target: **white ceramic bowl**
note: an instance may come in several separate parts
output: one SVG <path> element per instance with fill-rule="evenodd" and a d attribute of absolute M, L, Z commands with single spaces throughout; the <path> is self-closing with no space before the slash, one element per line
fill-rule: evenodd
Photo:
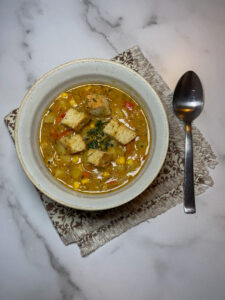
<path fill-rule="evenodd" d="M 84 210 L 103 210 L 119 206 L 133 199 L 146 189 L 152 182 L 160 170 L 164 161 L 167 151 L 169 134 L 167 117 L 160 99 L 145 79 L 130 69 L 120 64 L 106 60 L 96 59 L 86 59 L 73 61 L 57 67 L 41 77 L 33 86 L 26 95 L 19 110 L 16 124 L 15 137 L 17 154 L 26 174 L 36 187 L 50 198 L 64 205 L 74 208 Z M 67 89 L 80 84 L 92 82 L 99 82 L 113 85 L 127 92 L 138 100 L 145 112 L 149 121 L 151 129 L 151 147 L 150 154 L 142 170 L 132 182 L 122 188 L 110 193 L 91 195 L 74 191 L 67 188 L 54 179 L 45 166 L 40 155 L 38 145 L 38 133 L 39 123 L 43 113 L 49 104 L 58 94 Z"/>

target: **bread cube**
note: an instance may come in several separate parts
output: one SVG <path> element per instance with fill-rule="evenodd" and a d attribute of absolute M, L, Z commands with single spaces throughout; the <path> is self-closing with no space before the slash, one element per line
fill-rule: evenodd
<path fill-rule="evenodd" d="M 91 114 L 95 116 L 101 117 L 105 116 L 109 116 L 111 113 L 109 103 L 106 97 L 102 95 L 95 94 L 91 94 L 87 96 L 85 100 L 85 106 L 87 111 Z"/>
<path fill-rule="evenodd" d="M 86 149 L 86 145 L 81 135 L 78 134 L 67 137 L 63 137 L 59 140 L 66 148 L 70 154 L 74 154 L 82 151 Z"/>
<path fill-rule="evenodd" d="M 119 129 L 116 134 L 116 138 L 121 144 L 125 145 L 132 141 L 136 137 L 136 133 L 132 130 L 127 127 L 123 124 L 119 126 Z"/>
<path fill-rule="evenodd" d="M 128 127 L 121 123 L 116 120 L 112 120 L 104 127 L 103 131 L 104 133 L 109 135 L 113 137 L 122 144 L 125 145 L 132 141 L 136 136 L 136 135 L 135 131 L 132 130 L 128 128 Z"/>
<path fill-rule="evenodd" d="M 98 167 L 104 167 L 108 164 L 109 164 L 112 159 L 112 155 L 110 153 L 104 152 L 100 150 L 96 149 L 89 149 L 87 155 L 87 159 L 88 163 L 90 163 Z"/>
<path fill-rule="evenodd" d="M 103 132 L 113 137 L 115 137 L 117 132 L 118 132 L 120 124 L 117 120 L 113 120 L 113 119 L 108 123 L 107 123 L 103 130 Z"/>
<path fill-rule="evenodd" d="M 85 112 L 80 112 L 73 108 L 70 108 L 66 113 L 64 118 L 62 119 L 61 124 L 65 125 L 75 130 L 76 131 L 78 131 L 89 122 L 90 118 Z"/>

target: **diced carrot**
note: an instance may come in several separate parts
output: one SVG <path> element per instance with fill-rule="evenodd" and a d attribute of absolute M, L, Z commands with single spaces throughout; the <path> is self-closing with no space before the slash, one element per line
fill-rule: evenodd
<path fill-rule="evenodd" d="M 124 107 L 131 111 L 135 108 L 135 105 L 131 102 L 127 102 L 126 100 L 123 104 Z"/>
<path fill-rule="evenodd" d="M 83 177 L 86 178 L 90 178 L 91 177 L 91 173 L 87 171 L 83 171 L 82 174 Z"/>
<path fill-rule="evenodd" d="M 69 129 L 67 130 L 66 130 L 62 132 L 61 133 L 61 137 L 70 135 L 73 131 L 74 130 Z"/>
<path fill-rule="evenodd" d="M 90 164 L 88 164 L 84 167 L 89 170 L 90 170 L 90 171 L 94 169 L 94 166 Z"/>
<path fill-rule="evenodd" d="M 67 112 L 60 113 L 62 112 L 58 111 L 58 115 L 56 117 L 56 124 L 59 124 L 64 117 L 65 117 L 66 113 Z"/>
<path fill-rule="evenodd" d="M 112 185 L 114 184 L 117 184 L 118 181 L 116 180 L 112 180 L 106 183 Z"/>
<path fill-rule="evenodd" d="M 131 142 L 127 144 L 126 147 L 126 151 L 128 154 L 132 151 L 134 147 L 134 143 Z"/>
<path fill-rule="evenodd" d="M 69 129 L 62 132 L 58 132 L 56 131 L 51 133 L 52 137 L 56 140 L 60 139 L 61 137 L 70 135 L 73 131 L 74 130 Z"/>
<path fill-rule="evenodd" d="M 68 94 L 68 98 L 66 99 L 70 100 L 74 97 L 73 96 L 72 94 Z"/>
<path fill-rule="evenodd" d="M 57 131 L 53 132 L 52 131 L 51 136 L 56 140 L 60 139 L 61 135 L 60 137 L 60 132 L 55 132 Z"/>
<path fill-rule="evenodd" d="M 61 116 L 57 116 L 55 120 L 56 120 L 56 124 L 59 124 L 60 123 L 62 119 Z"/>
<path fill-rule="evenodd" d="M 103 90 L 103 86 L 101 84 L 100 86 L 96 86 L 95 88 L 95 92 L 98 93 L 102 91 Z"/>
<path fill-rule="evenodd" d="M 61 109 L 59 105 L 58 105 L 54 107 L 54 111 L 57 113 L 59 113 L 60 109 Z"/>
<path fill-rule="evenodd" d="M 82 98 L 84 98 L 88 95 L 88 91 L 83 90 L 80 94 Z"/>

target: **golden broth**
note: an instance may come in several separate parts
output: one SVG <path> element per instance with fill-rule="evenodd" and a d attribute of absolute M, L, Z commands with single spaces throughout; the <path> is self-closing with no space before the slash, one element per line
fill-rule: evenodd
<path fill-rule="evenodd" d="M 144 112 L 140 105 L 130 96 L 121 90 L 113 86 L 101 84 L 87 84 L 71 88 L 53 99 L 49 106 L 45 111 L 40 122 L 39 135 L 39 146 L 41 155 L 45 165 L 51 174 L 60 182 L 69 188 L 80 192 L 91 193 L 100 193 L 109 192 L 119 188 L 132 181 L 142 168 L 149 154 L 150 148 L 150 128 Z M 96 147 L 93 135 L 89 132 L 95 132 L 96 128 L 100 130 L 104 124 L 113 118 L 118 120 L 131 129 L 135 130 L 137 135 L 135 139 L 124 146 L 114 139 L 103 134 L 101 146 L 105 152 L 111 153 L 113 159 L 109 165 L 105 167 L 97 167 L 87 162 L 87 150 L 81 152 L 73 155 L 67 152 L 67 149 L 60 143 L 59 139 L 63 136 L 70 136 L 73 132 L 73 130 L 61 124 L 61 121 L 65 115 L 66 111 L 72 107 L 79 111 L 85 111 L 84 104 L 85 97 L 91 94 L 105 95 L 108 99 L 111 110 L 111 116 L 107 117 L 99 117 L 91 116 L 90 122 L 80 130 L 79 134 L 82 136 L 88 148 Z"/>

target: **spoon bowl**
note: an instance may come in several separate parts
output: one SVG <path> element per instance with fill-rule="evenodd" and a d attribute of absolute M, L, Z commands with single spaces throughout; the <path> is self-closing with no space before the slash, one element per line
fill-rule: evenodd
<path fill-rule="evenodd" d="M 188 71 L 182 76 L 178 82 L 174 92 L 173 99 L 173 107 L 174 111 L 178 118 L 184 122 L 185 126 L 186 135 L 185 140 L 185 152 L 184 175 L 184 209 L 185 213 L 196 213 L 195 204 L 194 185 L 193 162 L 193 153 L 192 138 L 191 125 L 192 121 L 198 117 L 202 111 L 204 104 L 203 90 L 201 82 L 199 78 L 196 73 L 192 71 Z"/>
<path fill-rule="evenodd" d="M 190 123 L 199 116 L 202 111 L 204 105 L 203 96 L 203 91 L 200 79 L 199 78 L 196 73 L 192 71 L 188 71 L 181 77 L 176 86 L 173 98 L 173 108 L 175 113 L 178 117 L 180 119 L 187 123 Z"/>

